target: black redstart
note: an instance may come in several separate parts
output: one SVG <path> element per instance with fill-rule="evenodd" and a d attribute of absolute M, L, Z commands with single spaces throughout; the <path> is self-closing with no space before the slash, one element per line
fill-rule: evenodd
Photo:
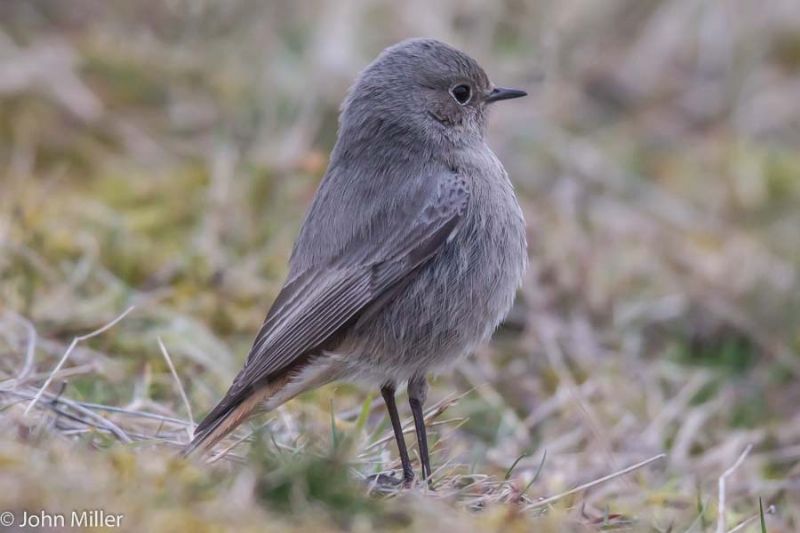
<path fill-rule="evenodd" d="M 485 141 L 487 107 L 493 102 L 524 96 L 525 91 L 495 87 L 477 62 L 462 52 L 434 39 L 412 39 L 388 48 L 361 73 L 343 104 L 337 141 L 328 168 L 305 219 L 291 255 L 288 278 L 268 313 L 244 366 L 221 401 L 199 425 L 184 454 L 211 447 L 258 410 L 271 410 L 303 392 L 336 380 L 353 380 L 379 386 L 387 407 L 399 449 L 404 481 L 410 484 L 414 477 L 395 403 L 395 387 L 407 381 L 409 401 L 416 427 L 423 479 L 431 475 L 423 413 L 427 390 L 426 373 L 450 363 L 488 339 L 511 307 L 527 261 L 524 218 L 504 168 Z"/>

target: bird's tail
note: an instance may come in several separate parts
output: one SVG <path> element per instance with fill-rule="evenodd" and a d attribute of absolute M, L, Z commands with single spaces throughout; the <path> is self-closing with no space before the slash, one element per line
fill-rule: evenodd
<path fill-rule="evenodd" d="M 326 384 L 340 377 L 337 368 L 323 364 L 317 365 L 308 360 L 300 360 L 263 384 L 242 389 L 233 387 L 196 428 L 191 442 L 182 450 L 181 455 L 185 457 L 197 452 L 207 451 L 229 434 L 258 410 L 262 412 L 271 410 L 303 392 Z"/>
<path fill-rule="evenodd" d="M 191 442 L 182 450 L 181 455 L 185 457 L 197 452 L 204 452 L 211 448 L 249 418 L 260 407 L 280 392 L 286 384 L 287 379 L 282 379 L 236 394 L 228 393 L 214 408 L 196 428 Z"/>

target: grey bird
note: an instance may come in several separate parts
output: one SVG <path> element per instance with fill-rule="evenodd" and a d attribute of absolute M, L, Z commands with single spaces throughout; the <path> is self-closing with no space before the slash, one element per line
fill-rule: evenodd
<path fill-rule="evenodd" d="M 380 386 L 397 442 L 404 481 L 409 484 L 414 477 L 395 402 L 396 387 L 405 382 L 417 434 L 423 480 L 431 475 L 423 411 L 427 390 L 426 373 L 442 369 L 489 338 L 511 307 L 527 262 L 525 222 L 506 171 L 485 141 L 487 107 L 497 101 L 525 96 L 525 91 L 495 87 L 475 60 L 447 44 L 431 39 L 411 39 L 385 49 L 357 78 L 342 106 L 337 140 L 327 169 L 291 253 L 288 278 L 269 311 L 243 367 L 222 400 L 197 427 L 193 441 L 183 451 L 207 450 L 256 412 L 273 409 L 302 392 L 340 379 Z"/>

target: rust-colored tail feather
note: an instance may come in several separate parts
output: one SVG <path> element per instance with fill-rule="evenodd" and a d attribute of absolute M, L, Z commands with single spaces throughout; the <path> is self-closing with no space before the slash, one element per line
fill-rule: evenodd
<path fill-rule="evenodd" d="M 315 369 L 308 359 L 297 361 L 267 382 L 260 385 L 243 389 L 230 390 L 197 427 L 192 441 L 182 450 L 181 455 L 185 457 L 199 451 L 207 451 L 229 434 L 258 410 L 262 412 L 274 408 L 306 390 L 324 385 L 336 379 L 339 375 L 336 367 L 321 366 Z"/>
<path fill-rule="evenodd" d="M 208 450 L 243 423 L 267 400 L 278 392 L 286 383 L 288 379 L 281 379 L 250 390 L 245 393 L 236 396 L 226 395 L 198 426 L 191 442 L 182 450 L 181 455 L 185 457 L 196 452 Z"/>

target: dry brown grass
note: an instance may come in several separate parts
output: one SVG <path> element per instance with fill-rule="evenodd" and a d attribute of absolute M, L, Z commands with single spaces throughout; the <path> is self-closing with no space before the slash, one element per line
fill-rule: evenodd
<path fill-rule="evenodd" d="M 124 513 L 129 530 L 244 530 L 410 529 L 578 531 L 759 531 L 759 497 L 764 503 L 768 531 L 793 531 L 800 527 L 800 420 L 797 413 L 800 336 L 800 208 L 800 9 L 794 0 L 664 1 L 369 2 L 140 1 L 123 5 L 96 0 L 0 2 L 0 511 L 96 509 Z M 283 278 L 289 247 L 324 167 L 335 133 L 336 108 L 354 74 L 383 46 L 412 34 L 440 37 L 478 56 L 496 82 L 533 88 L 526 103 L 495 110 L 489 138 L 516 183 L 527 217 L 532 265 L 512 315 L 491 344 L 435 382 L 429 414 L 436 488 L 378 495 L 365 477 L 398 468 L 392 437 L 379 400 L 345 384 L 307 394 L 225 441 L 212 465 L 176 460 L 174 451 L 229 383 Z M 135 309 L 98 335 L 80 338 L 110 323 L 132 305 Z"/>

